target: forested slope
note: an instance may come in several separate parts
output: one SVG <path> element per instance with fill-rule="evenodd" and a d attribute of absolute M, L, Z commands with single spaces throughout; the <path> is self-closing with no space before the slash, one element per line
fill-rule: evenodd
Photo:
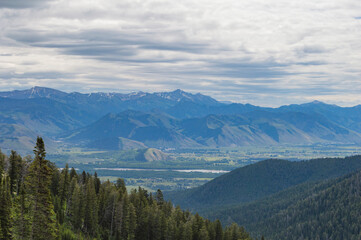
<path fill-rule="evenodd" d="M 69 240 L 88 239 L 100 239 L 141 240 L 145 239 L 194 240 L 217 240 L 250 239 L 249 234 L 243 229 L 234 224 L 226 228 L 222 227 L 220 221 L 210 221 L 174 206 L 171 202 L 165 201 L 160 190 L 154 195 L 141 188 L 128 193 L 123 180 L 119 179 L 116 183 L 106 182 L 101 183 L 96 174 L 92 175 L 86 173 L 78 174 L 73 168 L 69 171 L 68 166 L 60 171 L 47 159 L 43 140 L 38 138 L 34 153 L 35 159 L 23 158 L 13 151 L 9 157 L 0 152 L 0 240 L 23 239 L 50 240 L 55 239 Z"/>
<path fill-rule="evenodd" d="M 296 185 L 309 181 L 315 181 L 339 177 L 361 168 L 361 156 L 354 156 L 343 158 L 326 158 L 295 162 L 273 159 L 263 161 L 234 170 L 215 179 L 199 187 L 192 189 L 175 192 L 166 193 L 166 196 L 174 202 L 181 205 L 181 207 L 196 210 L 215 207 L 228 204 L 238 204 L 244 202 L 251 202 L 281 191 Z"/>
<path fill-rule="evenodd" d="M 258 236 L 264 235 L 268 239 L 323 239 L 321 240 L 331 239 L 335 240 L 340 239 L 361 239 L 361 171 L 357 172 L 337 179 L 302 184 L 277 194 L 269 198 L 251 203 L 238 206 L 229 207 L 216 211 L 214 209 L 203 214 L 211 218 L 220 217 L 221 220 L 243 224 L 253 235 Z"/>

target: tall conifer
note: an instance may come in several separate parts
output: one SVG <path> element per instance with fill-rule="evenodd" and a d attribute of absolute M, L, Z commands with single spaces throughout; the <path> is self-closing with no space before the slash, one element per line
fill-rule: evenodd
<path fill-rule="evenodd" d="M 32 229 L 31 235 L 31 239 L 36 240 L 51 240 L 57 238 L 57 234 L 56 219 L 50 193 L 50 187 L 52 174 L 52 170 L 49 166 L 49 162 L 45 159 L 46 155 L 44 143 L 43 139 L 38 136 L 36 145 L 34 151 L 35 157 L 29 168 L 28 178 L 28 182 L 29 188 L 31 192 L 33 204 Z"/>
<path fill-rule="evenodd" d="M 89 178 L 86 185 L 85 209 L 84 216 L 84 225 L 88 234 L 92 236 L 96 236 L 97 233 L 98 211 L 97 199 L 95 189 L 94 182 L 92 178 Z"/>
<path fill-rule="evenodd" d="M 5 156 L 6 158 L 5 154 L 2 153 L 1 148 L 0 150 L 0 179 L 1 179 L 4 172 L 5 164 Z"/>
<path fill-rule="evenodd" d="M 10 190 L 9 178 L 7 176 L 3 176 L 0 180 L 0 216 L 1 236 L 1 240 L 11 240 L 12 238 L 11 227 L 12 229 L 12 221 L 11 210 L 12 206 Z"/>
<path fill-rule="evenodd" d="M 18 236 L 17 237 L 16 239 L 29 239 L 31 234 L 31 217 L 30 208 L 31 210 L 30 204 L 29 197 L 25 190 L 25 186 L 23 183 L 20 187 L 19 194 L 15 197 L 14 220 L 14 235 Z"/>
<path fill-rule="evenodd" d="M 10 186 L 10 191 L 13 196 L 14 192 L 18 193 L 18 184 L 20 176 L 21 167 L 21 163 L 22 161 L 21 156 L 17 154 L 17 152 L 12 150 L 9 159 L 10 166 L 9 170 Z"/>

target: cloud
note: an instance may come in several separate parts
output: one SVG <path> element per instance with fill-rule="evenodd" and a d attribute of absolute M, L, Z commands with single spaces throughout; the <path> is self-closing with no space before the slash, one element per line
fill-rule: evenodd
<path fill-rule="evenodd" d="M 316 1 L 306 0 L 301 2 L 278 0 L 270 2 L 259 0 L 244 1 L 222 0 L 176 1 L 154 0 L 137 1 L 131 0 L 116 1 L 110 0 L 78 1 L 62 0 L 42 1 L 38 0 L 28 1 L 0 1 L 0 90 L 29 87 L 33 84 L 82 91 L 115 90 L 126 92 L 137 90 L 148 91 L 173 90 L 179 88 L 189 91 L 209 94 L 221 100 L 239 101 L 272 106 L 316 99 L 347 105 L 353 105 L 359 103 L 355 93 L 361 90 L 361 42 L 361 27 L 358 18 L 361 7 L 357 0 L 326 0 Z"/>
<path fill-rule="evenodd" d="M 41 72 L 21 73 L 11 73 L 8 72 L 4 73 L 0 73 L 0 78 L 5 79 L 52 79 L 67 78 L 74 77 L 72 75 L 60 72 Z"/>
<path fill-rule="evenodd" d="M 62 53 L 72 55 L 76 55 L 89 57 L 93 57 L 100 60 L 119 61 L 133 61 L 128 57 L 137 55 L 140 51 L 177 52 L 196 54 L 206 53 L 208 45 L 207 43 L 186 42 L 176 41 L 164 41 L 161 37 L 158 39 L 148 33 L 124 33 L 112 30 L 95 29 L 77 32 L 65 31 L 61 33 L 50 33 L 28 29 L 14 31 L 9 33 L 8 37 L 18 42 L 29 45 L 33 47 L 50 48 L 58 49 Z M 133 60 L 140 62 L 148 60 L 141 57 Z M 158 61 L 152 57 L 149 61 Z"/>
<path fill-rule="evenodd" d="M 50 0 L 11 0 L 1 0 L 0 3 L 0 8 L 12 8 L 17 9 L 26 8 L 30 8 L 40 6 L 46 4 L 46 3 L 52 1 Z"/>

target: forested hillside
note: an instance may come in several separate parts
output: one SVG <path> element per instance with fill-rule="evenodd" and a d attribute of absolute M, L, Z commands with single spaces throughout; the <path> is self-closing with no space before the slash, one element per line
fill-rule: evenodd
<path fill-rule="evenodd" d="M 230 207 L 216 211 L 213 209 L 206 212 L 205 215 L 212 218 L 218 217 L 225 221 L 234 221 L 245 226 L 253 235 L 258 236 L 264 235 L 268 239 L 320 239 L 324 240 L 329 239 L 346 239 L 355 240 L 361 238 L 361 171 L 336 179 L 302 184 L 265 199 L 248 204 Z"/>
<path fill-rule="evenodd" d="M 91 239 L 112 239 L 129 240 L 162 239 L 177 240 L 235 240 L 250 239 L 249 234 L 235 224 L 225 228 L 223 228 L 219 220 L 212 222 L 175 206 L 170 202 L 165 201 L 159 189 L 154 195 L 141 188 L 127 192 L 123 179 L 118 179 L 116 183 L 107 182 L 101 182 L 96 174 L 92 175 L 84 172 L 79 175 L 73 168 L 69 171 L 68 166 L 60 170 L 47 159 L 43 140 L 39 137 L 34 151 L 35 155 L 34 159 L 23 158 L 14 151 L 8 157 L 0 152 L 0 240 L 23 239 L 45 240 L 60 239 L 66 240 Z"/>
<path fill-rule="evenodd" d="M 199 210 L 205 208 L 212 208 L 228 204 L 236 204 L 254 201 L 297 185 L 309 181 L 315 181 L 339 177 L 361 168 L 361 155 L 343 158 L 325 158 L 294 162 L 274 159 L 266 160 L 234 170 L 215 179 L 197 188 L 167 193 L 166 196 L 174 202 L 181 205 L 181 207 L 195 210 Z"/>

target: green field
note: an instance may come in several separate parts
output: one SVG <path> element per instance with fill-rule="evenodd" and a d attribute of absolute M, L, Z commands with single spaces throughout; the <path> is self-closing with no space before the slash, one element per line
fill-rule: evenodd
<path fill-rule="evenodd" d="M 187 170 L 194 169 L 230 171 L 236 168 L 251 164 L 261 160 L 272 158 L 286 159 L 295 161 L 327 157 L 342 157 L 346 156 L 357 155 L 361 153 L 361 147 L 350 145 L 315 145 L 309 146 L 301 145 L 299 146 L 276 146 L 254 147 L 220 148 L 168 149 L 162 151 L 170 157 L 165 161 L 154 161 L 150 162 L 138 157 L 145 150 L 111 151 L 92 151 L 78 148 L 61 150 L 55 153 L 49 153 L 48 158 L 56 163 L 58 167 L 63 167 L 67 163 L 72 167 L 76 168 L 80 171 L 97 172 L 103 181 L 109 180 L 114 181 L 118 178 L 124 178 L 127 184 L 132 187 L 141 186 L 154 191 L 158 189 L 167 190 L 183 189 L 201 185 L 224 173 L 200 172 L 178 172 L 174 170 Z M 116 168 L 127 168 L 127 171 L 118 171 L 113 169 Z M 128 169 L 139 169 L 133 171 Z"/>

